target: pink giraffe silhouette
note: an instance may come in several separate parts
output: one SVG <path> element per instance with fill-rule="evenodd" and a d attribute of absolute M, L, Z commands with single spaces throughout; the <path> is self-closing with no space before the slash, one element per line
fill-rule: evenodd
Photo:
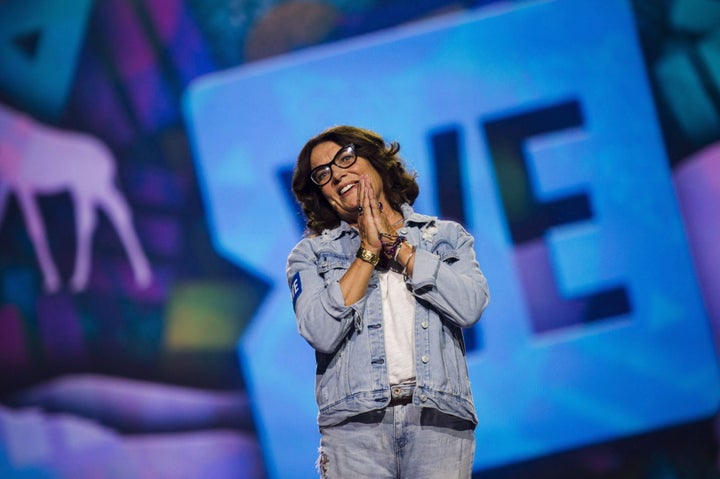
<path fill-rule="evenodd" d="M 104 211 L 117 231 L 128 255 L 136 283 L 143 288 L 149 285 L 152 279 L 152 273 L 133 226 L 130 208 L 115 184 L 115 164 L 113 155 L 107 146 L 93 136 L 55 129 L 35 121 L 27 115 L 20 113 L 0 104 L 0 225 L 3 218 L 9 194 L 16 194 L 42 272 L 46 291 L 55 292 L 60 289 L 61 281 L 49 249 L 45 227 L 36 200 L 37 196 L 65 191 L 70 192 L 76 215 L 77 250 L 70 286 L 74 292 L 83 291 L 87 286 L 90 270 L 92 238 L 97 222 L 98 209 Z"/>

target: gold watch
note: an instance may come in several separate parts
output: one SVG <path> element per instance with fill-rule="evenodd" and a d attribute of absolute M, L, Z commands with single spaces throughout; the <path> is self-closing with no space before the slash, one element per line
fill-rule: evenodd
<path fill-rule="evenodd" d="M 357 252 L 356 257 L 370 264 L 374 267 L 379 263 L 380 257 L 372 252 L 360 247 Z"/>

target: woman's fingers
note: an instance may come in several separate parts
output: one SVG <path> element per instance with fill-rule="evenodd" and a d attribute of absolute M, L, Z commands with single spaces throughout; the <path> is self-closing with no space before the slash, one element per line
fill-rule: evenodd
<path fill-rule="evenodd" d="M 361 177 L 358 186 L 358 226 L 360 231 L 361 239 L 366 246 L 370 246 L 371 244 L 370 240 L 371 236 L 371 232 L 369 230 L 370 226 L 368 219 L 370 218 L 371 212 L 368 207 L 367 194 L 367 186 L 364 177 Z"/>
<path fill-rule="evenodd" d="M 363 239 L 374 249 L 380 248 L 381 244 L 378 237 L 377 220 L 377 211 L 375 205 L 376 203 L 373 191 L 367 176 L 363 176 L 361 179 L 361 183 L 363 187 L 363 196 L 362 201 L 363 215 L 359 219 L 363 224 L 364 235 Z"/>
<path fill-rule="evenodd" d="M 376 197 L 373 189 L 368 180 L 367 187 L 369 198 L 369 204 L 372 209 L 373 217 L 375 228 L 379 233 L 392 233 L 390 225 L 382 204 Z"/>

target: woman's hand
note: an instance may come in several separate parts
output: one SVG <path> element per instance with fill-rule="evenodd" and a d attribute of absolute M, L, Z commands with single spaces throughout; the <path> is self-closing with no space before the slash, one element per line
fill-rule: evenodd
<path fill-rule="evenodd" d="M 387 221 L 381 207 L 378 202 L 369 180 L 367 176 L 362 176 L 358 185 L 358 199 L 357 226 L 361 241 L 361 247 L 379 257 L 383 247 L 379 234 L 386 225 Z M 340 288 L 345 300 L 345 305 L 351 305 L 363 298 L 366 293 L 371 276 L 376 264 L 360 259 L 355 259 L 339 281 Z"/>
<path fill-rule="evenodd" d="M 357 222 L 361 240 L 361 246 L 365 249 L 379 255 L 382 249 L 383 244 L 380 238 L 380 233 L 392 233 L 390 224 L 380 202 L 376 198 L 374 191 L 367 176 L 362 176 L 359 184 L 358 193 L 358 203 L 360 207 L 358 210 L 358 220 Z"/>

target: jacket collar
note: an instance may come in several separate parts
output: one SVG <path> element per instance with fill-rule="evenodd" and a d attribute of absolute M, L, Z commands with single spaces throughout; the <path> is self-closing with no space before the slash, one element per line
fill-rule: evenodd
<path fill-rule="evenodd" d="M 412 223 L 417 226 L 420 227 L 434 223 L 437 219 L 437 217 L 426 215 L 421 214 L 415 212 L 411 205 L 406 203 L 401 206 L 401 212 L 404 218 L 406 223 Z"/>

